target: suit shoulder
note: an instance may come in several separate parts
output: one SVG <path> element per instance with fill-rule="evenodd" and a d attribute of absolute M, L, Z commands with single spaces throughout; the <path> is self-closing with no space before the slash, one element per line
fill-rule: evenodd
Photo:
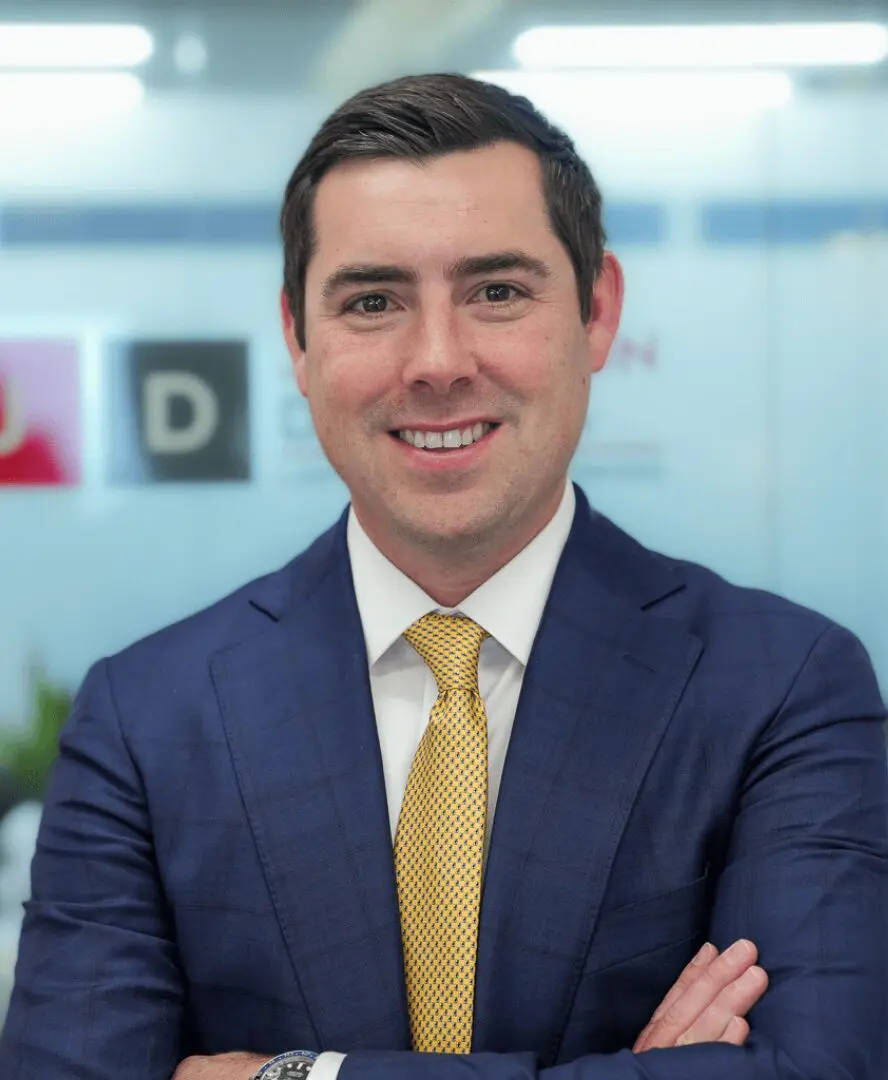
<path fill-rule="evenodd" d="M 753 636 L 766 645 L 792 642 L 805 653 L 824 638 L 850 646 L 854 651 L 863 649 L 858 639 L 849 629 L 823 612 L 764 588 L 738 584 L 710 568 L 689 560 L 668 559 L 685 584 L 682 605 L 687 613 L 691 627 L 707 638 L 714 632 L 734 631 L 747 637 Z"/>
<path fill-rule="evenodd" d="M 597 511 L 592 518 L 594 531 L 587 549 L 589 563 L 602 562 L 613 570 L 621 588 L 646 609 L 689 623 L 689 629 L 698 631 L 705 626 L 735 620 L 746 620 L 751 628 L 753 623 L 790 626 L 815 638 L 832 628 L 842 629 L 829 617 L 811 608 L 764 588 L 738 584 L 708 566 L 650 548 Z"/>
<path fill-rule="evenodd" d="M 290 605 L 299 602 L 300 593 L 320 580 L 330 562 L 336 531 L 335 527 L 317 538 L 310 546 L 281 568 L 251 580 L 203 608 L 153 632 L 127 646 L 108 658 L 111 668 L 128 681 L 133 678 L 138 682 L 149 673 L 172 672 L 186 666 L 204 666 L 216 652 L 246 640 L 268 627 L 270 621 L 276 621 Z"/>
<path fill-rule="evenodd" d="M 702 603 L 706 604 L 713 612 L 759 614 L 766 617 L 787 618 L 810 624 L 821 631 L 837 624 L 822 613 L 797 601 L 792 600 L 778 593 L 761 587 L 740 584 L 707 566 L 689 560 L 671 559 L 672 564 L 685 581 L 688 591 Z"/>
<path fill-rule="evenodd" d="M 857 636 L 830 616 L 770 590 L 737 583 L 709 567 L 646 547 L 609 520 L 593 516 L 584 561 L 587 567 L 606 565 L 610 579 L 620 584 L 610 586 L 655 620 L 662 620 L 696 638 L 703 647 L 698 674 L 715 680 L 722 689 L 727 675 L 739 679 L 735 695 L 738 701 L 746 694 L 770 689 L 772 702 L 781 700 L 803 671 L 817 671 L 817 678 L 837 685 L 843 681 L 859 688 L 860 700 L 874 716 L 882 710 L 870 655 Z M 598 569 L 599 584 L 605 575 Z"/>

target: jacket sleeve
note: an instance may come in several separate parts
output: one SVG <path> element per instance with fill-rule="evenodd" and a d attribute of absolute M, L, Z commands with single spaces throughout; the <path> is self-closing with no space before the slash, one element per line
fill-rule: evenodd
<path fill-rule="evenodd" d="M 461 1080 L 476 1077 L 485 1080 L 884 1080 L 888 1075 L 888 774 L 883 727 L 885 713 L 870 663 L 859 641 L 845 631 L 832 626 L 816 641 L 780 709 L 766 723 L 749 760 L 734 819 L 729 850 L 719 875 L 709 937 L 722 950 L 739 936 L 754 939 L 770 979 L 769 989 L 750 1014 L 751 1034 L 744 1047 L 708 1044 L 634 1054 L 628 1049 L 612 1055 L 595 1055 L 541 1069 L 533 1055 L 471 1055 L 460 1059 L 404 1054 L 348 1054 L 338 1080 Z"/>
<path fill-rule="evenodd" d="M 0 1075 L 5 1080 L 169 1080 L 184 1053 L 184 989 L 172 929 L 158 875 L 148 811 L 140 778 L 119 725 L 107 664 L 104 660 L 88 673 L 60 738 L 60 751 L 46 799 L 32 870 L 32 898 L 26 905 L 13 992 L 0 1043 Z"/>

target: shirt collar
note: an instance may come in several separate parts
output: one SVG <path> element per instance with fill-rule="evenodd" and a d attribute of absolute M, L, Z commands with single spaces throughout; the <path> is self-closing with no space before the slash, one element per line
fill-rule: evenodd
<path fill-rule="evenodd" d="M 463 601 L 457 610 L 476 622 L 526 667 L 556 569 L 572 525 L 575 509 L 575 494 L 569 481 L 556 513 L 547 525 L 521 552 Z M 431 611 L 451 611 L 444 609 L 383 555 L 367 535 L 351 507 L 347 525 L 347 541 L 357 602 L 363 628 L 369 665 L 373 666 L 414 621 Z"/>

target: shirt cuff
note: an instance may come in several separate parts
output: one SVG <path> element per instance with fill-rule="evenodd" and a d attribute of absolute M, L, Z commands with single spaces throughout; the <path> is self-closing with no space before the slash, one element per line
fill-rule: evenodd
<path fill-rule="evenodd" d="M 310 1074 L 310 1080 L 336 1080 L 342 1063 L 346 1055 L 336 1052 L 322 1052 L 313 1065 Z"/>

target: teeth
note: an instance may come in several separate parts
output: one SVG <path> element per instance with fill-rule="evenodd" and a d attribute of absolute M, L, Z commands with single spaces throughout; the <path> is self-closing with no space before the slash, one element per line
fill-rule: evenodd
<path fill-rule="evenodd" d="M 447 449 L 455 449 L 470 445 L 475 441 L 480 440 L 491 429 L 491 425 L 486 423 L 479 423 L 463 430 L 455 429 L 443 433 L 439 432 L 428 432 L 406 429 L 399 432 L 399 437 L 417 448 L 434 450 Z"/>

